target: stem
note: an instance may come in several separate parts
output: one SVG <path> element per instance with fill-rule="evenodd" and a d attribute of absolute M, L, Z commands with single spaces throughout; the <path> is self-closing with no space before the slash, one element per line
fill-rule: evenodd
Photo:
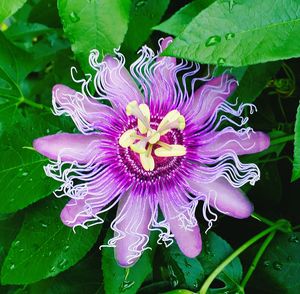
<path fill-rule="evenodd" d="M 283 137 L 275 138 L 271 140 L 271 145 L 274 145 L 283 143 L 291 141 L 295 140 L 294 139 L 294 134 L 290 135 L 284 136 Z"/>
<path fill-rule="evenodd" d="M 18 105 L 22 104 L 26 104 L 32 107 L 43 110 L 51 111 L 50 107 L 47 106 L 42 104 L 37 103 L 24 97 L 21 97 L 19 100 Z"/>
<path fill-rule="evenodd" d="M 202 286 L 199 292 L 197 293 L 202 294 L 208 293 L 207 292 L 209 288 L 209 287 L 215 278 L 222 272 L 225 267 L 244 251 L 253 244 L 265 236 L 274 231 L 282 227 L 289 225 L 289 223 L 285 220 L 278 220 L 278 221 L 268 228 L 253 237 L 241 246 L 224 260 L 208 277 Z"/>
<path fill-rule="evenodd" d="M 265 240 L 261 246 L 248 270 L 243 280 L 240 285 L 243 290 L 256 268 L 258 263 L 262 256 L 265 251 L 270 243 L 273 239 L 276 233 L 276 231 L 274 231 L 269 234 L 269 235 Z"/>
<path fill-rule="evenodd" d="M 262 216 L 257 213 L 256 214 L 255 212 L 251 214 L 251 218 L 252 217 L 264 223 L 269 226 L 272 226 L 276 223 Z M 284 233 L 291 233 L 292 231 L 292 229 L 290 225 L 287 226 L 282 228 L 278 228 L 278 230 L 282 231 Z"/>

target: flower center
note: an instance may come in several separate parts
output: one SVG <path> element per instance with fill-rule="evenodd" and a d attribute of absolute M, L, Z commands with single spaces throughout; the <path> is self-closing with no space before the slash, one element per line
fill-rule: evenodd
<path fill-rule="evenodd" d="M 137 129 L 129 129 L 122 134 L 119 140 L 119 145 L 124 148 L 130 147 L 132 151 L 138 154 L 143 168 L 147 171 L 152 171 L 155 167 L 155 162 L 152 155 L 153 153 L 158 157 L 174 157 L 186 155 L 186 150 L 185 146 L 176 144 L 168 144 L 162 141 L 161 137 L 168 133 L 172 129 L 184 130 L 185 126 L 185 118 L 176 110 L 169 111 L 158 125 L 156 130 L 151 127 L 150 122 L 150 112 L 149 107 L 145 104 L 139 104 L 135 101 L 131 101 L 126 108 L 126 113 L 128 116 L 132 115 L 137 118 Z"/>

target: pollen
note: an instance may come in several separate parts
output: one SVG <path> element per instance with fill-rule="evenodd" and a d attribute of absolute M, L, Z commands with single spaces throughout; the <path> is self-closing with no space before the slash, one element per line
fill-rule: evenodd
<path fill-rule="evenodd" d="M 147 104 L 139 104 L 135 101 L 131 101 L 126 108 L 126 114 L 129 116 L 134 116 L 137 120 L 137 129 L 130 129 L 124 132 L 119 139 L 119 145 L 124 148 L 129 148 L 134 152 L 138 154 L 143 168 L 147 171 L 151 171 L 155 169 L 155 161 L 152 155 L 154 154 L 158 157 L 172 157 L 183 156 L 186 154 L 186 150 L 185 146 L 176 144 L 168 144 L 160 139 L 172 129 L 184 130 L 185 126 L 185 117 L 177 110 L 172 110 L 165 115 L 155 130 L 150 125 L 150 110 Z"/>

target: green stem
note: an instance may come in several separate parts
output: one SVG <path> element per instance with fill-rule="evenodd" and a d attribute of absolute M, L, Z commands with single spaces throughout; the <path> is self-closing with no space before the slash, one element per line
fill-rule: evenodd
<path fill-rule="evenodd" d="M 47 106 L 42 104 L 37 103 L 24 97 L 21 97 L 19 100 L 18 105 L 23 104 L 25 104 L 38 109 L 44 110 L 51 111 L 50 107 Z"/>
<path fill-rule="evenodd" d="M 291 141 L 295 140 L 294 139 L 294 134 L 290 135 L 284 136 L 283 137 L 275 138 L 271 140 L 271 145 L 274 145 L 283 143 Z"/>
<path fill-rule="evenodd" d="M 274 231 L 269 234 L 269 235 L 265 240 L 261 246 L 248 270 L 243 280 L 240 285 L 242 289 L 244 289 L 249 280 L 256 268 L 258 263 L 266 249 L 273 239 L 276 233 L 276 231 Z"/>
<path fill-rule="evenodd" d="M 269 226 L 272 226 L 276 223 L 270 220 L 265 217 L 262 216 L 257 213 L 256 214 L 255 212 L 251 214 L 251 218 L 252 217 L 264 223 Z M 281 231 L 284 233 L 291 233 L 292 231 L 292 229 L 290 225 L 282 228 L 277 229 Z"/>
<path fill-rule="evenodd" d="M 288 226 L 290 224 L 285 220 L 278 220 L 278 221 L 268 228 L 253 237 L 241 246 L 225 259 L 208 277 L 202 286 L 199 292 L 197 293 L 202 294 L 206 294 L 210 286 L 213 281 L 223 270 L 226 266 L 230 263 L 239 255 L 249 247 L 256 242 L 265 236 L 274 231 L 282 227 Z"/>

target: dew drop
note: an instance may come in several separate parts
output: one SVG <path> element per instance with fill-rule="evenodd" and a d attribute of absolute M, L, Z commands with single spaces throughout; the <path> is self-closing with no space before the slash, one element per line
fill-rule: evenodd
<path fill-rule="evenodd" d="M 40 223 L 41 227 L 46 228 L 48 227 L 48 225 L 42 221 L 40 221 Z"/>
<path fill-rule="evenodd" d="M 65 252 L 69 250 L 70 247 L 71 246 L 67 245 L 63 248 L 63 252 L 64 250 Z"/>
<path fill-rule="evenodd" d="M 10 270 L 14 270 L 15 268 L 15 264 L 11 264 L 9 268 Z"/>
<path fill-rule="evenodd" d="M 282 263 L 278 262 L 275 262 L 274 261 L 273 266 L 274 269 L 279 271 L 282 270 L 282 265 L 283 267 Z"/>
<path fill-rule="evenodd" d="M 59 267 L 57 268 L 64 269 L 65 268 L 68 262 L 66 259 L 64 259 L 60 261 L 57 266 Z"/>
<path fill-rule="evenodd" d="M 49 258 L 52 254 L 52 251 L 49 251 L 48 254 Z"/>
<path fill-rule="evenodd" d="M 272 263 L 268 260 L 265 260 L 263 263 L 264 267 L 269 267 L 271 264 Z"/>
<path fill-rule="evenodd" d="M 75 23 L 79 21 L 80 19 L 80 18 L 77 13 L 73 12 L 71 12 L 69 16 L 69 17 L 71 21 L 71 22 Z"/>
<path fill-rule="evenodd" d="M 19 250 L 20 254 L 22 252 L 24 252 L 24 248 L 20 248 Z"/>
<path fill-rule="evenodd" d="M 291 235 L 288 239 L 289 242 L 292 243 L 299 243 L 299 240 L 297 236 L 295 235 Z"/>
<path fill-rule="evenodd" d="M 120 292 L 124 292 L 129 289 L 133 286 L 135 282 L 133 281 L 123 281 L 119 289 L 120 289 Z"/>
<path fill-rule="evenodd" d="M 12 247 L 15 247 L 19 245 L 20 244 L 20 240 L 16 240 L 15 242 L 14 240 L 14 244 L 13 242 Z"/>
<path fill-rule="evenodd" d="M 135 5 L 136 10 L 137 9 L 145 5 L 147 1 L 143 0 L 138 1 Z"/>
<path fill-rule="evenodd" d="M 46 130 L 47 135 L 48 134 L 50 133 L 50 129 L 48 127 Z"/>
<path fill-rule="evenodd" d="M 225 64 L 226 60 L 225 58 L 220 57 L 217 61 L 217 65 L 221 66 Z"/>
<path fill-rule="evenodd" d="M 50 272 L 53 273 L 55 271 L 56 267 L 54 266 L 53 265 L 50 269 Z"/>
<path fill-rule="evenodd" d="M 234 38 L 235 36 L 235 34 L 233 33 L 228 33 L 225 35 L 225 39 L 228 40 L 230 40 Z"/>
<path fill-rule="evenodd" d="M 9 201 L 11 203 L 15 201 L 15 198 L 10 198 Z"/>
<path fill-rule="evenodd" d="M 217 35 L 215 35 L 210 37 L 209 37 L 206 42 L 205 45 L 206 47 L 213 46 L 221 42 L 221 37 Z"/>

